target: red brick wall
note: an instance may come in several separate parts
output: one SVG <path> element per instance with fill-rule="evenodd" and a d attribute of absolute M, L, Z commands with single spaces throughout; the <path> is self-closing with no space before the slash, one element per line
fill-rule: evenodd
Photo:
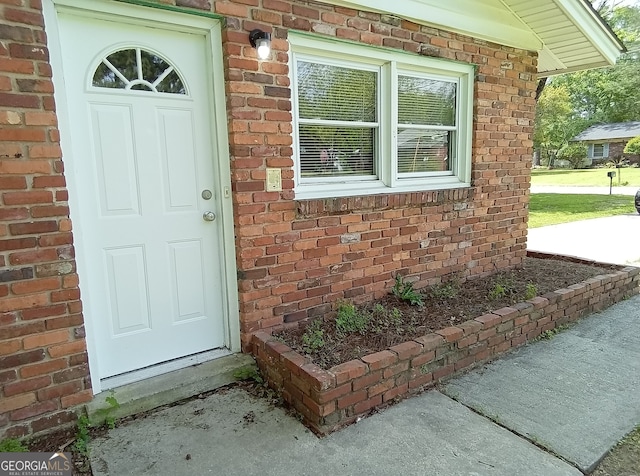
<path fill-rule="evenodd" d="M 75 420 L 74 406 L 90 399 L 87 360 L 71 229 L 53 94 L 40 0 L 1 0 L 0 6 L 0 438 L 40 432 Z"/>
<path fill-rule="evenodd" d="M 226 56 L 227 92 L 240 292 L 241 327 L 245 344 L 250 333 L 327 313 L 338 299 L 370 300 L 386 293 L 396 273 L 409 275 L 419 288 L 454 272 L 466 277 L 490 273 L 497 269 L 518 265 L 525 254 L 528 195 L 532 151 L 531 134 L 534 121 L 536 55 L 423 26 L 389 16 L 308 2 L 276 0 L 239 0 L 213 3 L 212 10 L 228 17 L 223 46 Z M 290 28 L 426 55 L 477 64 L 475 88 L 472 189 L 334 199 L 295 201 L 293 191 L 291 123 L 287 33 Z M 258 62 L 246 36 L 253 27 L 273 32 L 273 52 L 270 60 Z M 283 172 L 283 192 L 265 192 L 265 167 L 280 167 Z"/>
<path fill-rule="evenodd" d="M 242 339 L 246 349 L 251 333 L 323 314 L 341 297 L 362 301 L 384 295 L 396 273 L 409 275 L 419 288 L 453 271 L 468 277 L 519 264 L 525 255 L 529 173 L 532 150 L 531 134 L 534 115 L 535 54 L 417 25 L 394 17 L 294 0 L 157 0 L 161 3 L 206 10 L 225 16 L 223 40 L 232 177 Z M 42 431 L 71 420 L 74 406 L 90 398 L 82 317 L 53 96 L 40 0 L 0 0 L 0 236 L 0 434 L 17 435 Z M 405 51 L 476 64 L 473 145 L 472 189 L 326 200 L 295 201 L 293 192 L 292 127 L 287 33 L 292 28 Z M 273 32 L 271 59 L 259 62 L 248 42 L 248 32 L 256 27 Z M 284 192 L 265 192 L 265 167 L 282 168 Z"/>
<path fill-rule="evenodd" d="M 624 157 L 628 160 L 630 164 L 636 164 L 640 163 L 640 156 L 633 154 L 625 154 L 624 149 L 628 141 L 626 140 L 620 142 L 613 142 L 609 143 L 609 157 L 612 158 L 620 157 Z"/>

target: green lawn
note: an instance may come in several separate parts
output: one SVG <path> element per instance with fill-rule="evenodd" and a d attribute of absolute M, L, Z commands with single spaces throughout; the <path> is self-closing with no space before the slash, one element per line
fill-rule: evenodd
<path fill-rule="evenodd" d="M 609 179 L 607 176 L 607 171 L 614 171 L 620 175 L 622 186 L 626 181 L 628 186 L 640 187 L 640 168 L 630 167 L 620 169 L 606 168 L 576 170 L 556 169 L 551 170 L 545 169 L 532 169 L 531 185 L 538 185 L 575 186 L 609 186 Z M 618 177 L 613 178 L 613 186 L 618 186 Z"/>
<path fill-rule="evenodd" d="M 559 194 L 531 194 L 529 209 L 529 228 L 533 228 L 555 224 L 630 213 L 636 213 L 633 196 L 615 195 Z"/>

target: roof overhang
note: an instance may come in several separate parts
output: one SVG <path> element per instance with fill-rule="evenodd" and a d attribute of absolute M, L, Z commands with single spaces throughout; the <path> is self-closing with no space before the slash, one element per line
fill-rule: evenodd
<path fill-rule="evenodd" d="M 593 9 L 587 0 L 450 0 L 446 2 L 439 0 L 322 0 L 327 3 L 393 15 L 425 25 L 436 27 L 507 46 L 538 52 L 538 72 L 540 77 L 612 65 L 626 48 Z"/>

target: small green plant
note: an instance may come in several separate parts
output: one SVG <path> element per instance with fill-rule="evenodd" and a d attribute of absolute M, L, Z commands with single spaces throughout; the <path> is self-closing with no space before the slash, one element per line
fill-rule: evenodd
<path fill-rule="evenodd" d="M 403 301 L 408 302 L 412 305 L 424 306 L 424 302 L 421 294 L 413 289 L 413 283 L 409 282 L 405 282 L 403 277 L 398 274 L 395 278 L 395 283 L 391 291 L 394 296 Z"/>
<path fill-rule="evenodd" d="M 29 448 L 22 444 L 19 439 L 11 438 L 7 438 L 0 441 L 0 452 L 28 452 Z"/>
<path fill-rule="evenodd" d="M 430 294 L 432 298 L 440 300 L 444 300 L 451 299 L 455 298 L 458 294 L 460 289 L 460 284 L 456 281 L 449 281 L 434 285 L 430 289 Z"/>
<path fill-rule="evenodd" d="M 528 283 L 525 290 L 525 300 L 531 299 L 538 295 L 538 290 L 536 285 L 532 283 Z"/>
<path fill-rule="evenodd" d="M 498 276 L 495 283 L 493 288 L 489 292 L 488 296 L 490 300 L 496 300 L 504 298 L 508 298 L 512 299 L 516 298 L 517 290 L 513 281 L 511 278 L 504 276 Z"/>
<path fill-rule="evenodd" d="M 338 306 L 337 316 L 335 322 L 337 332 L 342 335 L 353 333 L 364 333 L 367 328 L 369 320 L 369 316 L 358 309 L 354 304 L 344 302 L 340 302 Z"/>
<path fill-rule="evenodd" d="M 119 408 L 120 404 L 117 400 L 115 396 L 113 391 L 111 391 L 111 394 L 104 399 L 108 406 L 109 407 L 97 409 L 95 413 L 97 419 L 103 421 L 109 429 L 115 428 L 116 424 L 116 418 L 110 413 L 114 410 Z"/>
<path fill-rule="evenodd" d="M 319 320 L 314 320 L 307 328 L 302 336 L 303 348 L 307 353 L 311 353 L 325 347 L 324 331 L 322 328 L 322 322 Z"/>
<path fill-rule="evenodd" d="M 396 307 L 389 309 L 377 303 L 371 311 L 369 329 L 376 334 L 384 335 L 388 332 L 399 334 L 403 334 L 410 329 L 415 327 L 415 322 L 412 320 L 408 322 L 405 322 L 402 312 Z"/>
<path fill-rule="evenodd" d="M 90 423 L 89 418 L 85 415 L 81 415 L 78 419 L 77 424 L 77 428 L 76 439 L 72 447 L 79 453 L 84 456 L 88 456 L 89 452 L 90 431 L 89 433 Z"/>
<path fill-rule="evenodd" d="M 233 376 L 235 378 L 238 380 L 252 380 L 261 385 L 264 381 L 259 372 L 255 367 L 251 366 L 252 367 L 243 367 L 234 371 Z"/>
<path fill-rule="evenodd" d="M 499 284 L 501 283 L 496 283 L 489 293 L 489 299 L 492 300 L 497 300 L 502 298 L 506 296 L 507 291 L 503 284 Z"/>

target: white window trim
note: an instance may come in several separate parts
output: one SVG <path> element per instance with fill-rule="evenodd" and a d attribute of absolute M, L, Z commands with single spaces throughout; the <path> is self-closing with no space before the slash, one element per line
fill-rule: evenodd
<path fill-rule="evenodd" d="M 297 199 L 312 199 L 437 190 L 470 187 L 473 116 L 473 95 L 475 66 L 465 63 L 420 56 L 403 52 L 327 38 L 322 38 L 303 33 L 289 32 L 289 42 L 291 47 L 290 70 L 292 75 L 294 171 L 295 195 Z M 379 132 L 375 146 L 377 177 L 369 180 L 351 177 L 333 177 L 329 180 L 321 178 L 301 182 L 298 136 L 298 125 L 296 63 L 298 59 L 308 60 L 315 58 L 340 65 L 351 65 L 355 62 L 367 68 L 376 68 L 379 72 L 378 116 Z M 399 177 L 396 170 L 397 112 L 397 74 L 409 74 L 457 82 L 457 154 L 452 166 L 453 171 L 431 173 L 427 176 L 412 177 L 408 176 Z"/>

